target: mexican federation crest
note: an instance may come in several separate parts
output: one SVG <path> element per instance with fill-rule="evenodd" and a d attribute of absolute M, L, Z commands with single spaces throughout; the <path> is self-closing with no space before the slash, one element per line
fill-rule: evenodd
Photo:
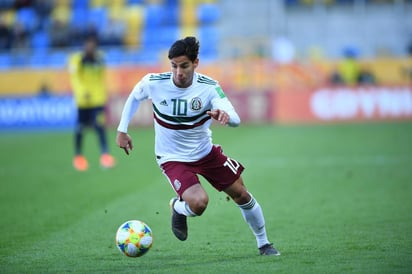
<path fill-rule="evenodd" d="M 196 97 L 191 100 L 190 105 L 191 110 L 195 111 L 199 111 L 202 107 L 202 102 L 200 98 L 198 97 Z"/>

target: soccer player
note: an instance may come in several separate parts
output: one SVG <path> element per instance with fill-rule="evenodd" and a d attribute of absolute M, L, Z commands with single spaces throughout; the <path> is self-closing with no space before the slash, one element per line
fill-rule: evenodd
<path fill-rule="evenodd" d="M 261 255 L 280 255 L 267 238 L 264 218 L 261 207 L 257 201 L 247 190 L 240 175 L 245 168 L 239 162 L 224 155 L 221 147 L 212 144 L 210 127 L 212 119 L 217 120 L 220 124 L 235 127 L 240 124 L 240 118 L 218 83 L 212 79 L 195 71 L 199 63 L 198 55 L 199 43 L 195 37 L 187 37 L 177 41 L 171 46 L 168 55 L 171 65 L 171 72 L 158 74 L 154 73 L 148 74 L 136 84 L 126 102 L 123 110 L 116 140 L 118 146 L 128 154 L 133 148 L 132 139 L 127 133 L 129 122 L 143 100 L 151 99 L 153 108 L 155 133 L 155 151 L 157 162 L 177 194 L 170 202 L 172 213 L 172 231 L 177 238 L 182 241 L 186 240 L 188 235 L 187 217 L 201 216 L 208 204 L 208 195 L 200 183 L 197 175 L 202 175 L 213 187 L 228 194 L 239 207 L 245 220 L 249 225 L 256 238 L 259 251 Z"/>
<path fill-rule="evenodd" d="M 73 162 L 75 169 L 79 171 L 83 171 L 87 170 L 89 165 L 87 159 L 83 156 L 82 151 L 83 136 L 85 128 L 90 127 L 94 128 L 98 136 L 101 150 L 100 161 L 101 166 L 105 168 L 110 168 L 114 166 L 115 162 L 114 158 L 109 154 L 105 129 L 105 107 L 108 97 L 105 87 L 105 68 L 102 55 L 97 49 L 97 41 L 95 37 L 89 37 L 85 42 L 83 52 L 74 53 L 70 58 L 69 63 L 69 68 L 71 79 L 71 83 L 78 112 L 77 122 L 75 130 L 75 156 Z"/>

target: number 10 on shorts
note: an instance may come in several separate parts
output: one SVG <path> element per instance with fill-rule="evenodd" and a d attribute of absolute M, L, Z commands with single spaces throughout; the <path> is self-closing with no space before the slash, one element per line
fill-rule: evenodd
<path fill-rule="evenodd" d="M 229 167 L 231 171 L 235 174 L 237 174 L 238 170 L 240 166 L 240 164 L 235 160 L 231 159 L 228 157 L 226 161 L 223 165 L 223 166 L 228 167 Z"/>

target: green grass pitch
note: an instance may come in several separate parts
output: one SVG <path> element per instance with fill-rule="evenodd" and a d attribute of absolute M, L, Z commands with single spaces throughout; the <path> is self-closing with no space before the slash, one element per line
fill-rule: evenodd
<path fill-rule="evenodd" d="M 265 213 L 268 235 L 282 253 L 281 257 L 262 257 L 258 255 L 255 240 L 234 203 L 202 181 L 210 196 L 209 206 L 203 216 L 189 219 L 189 238 L 185 243 L 175 239 L 170 230 L 170 216 L 168 201 L 174 194 L 155 162 L 153 152 L 153 130 L 149 128 L 130 131 L 135 145 L 132 155 L 127 156 L 114 145 L 115 131 L 110 132 L 111 149 L 118 162 L 117 167 L 111 170 L 101 170 L 98 165 L 98 150 L 94 133 L 90 132 L 86 135 L 85 153 L 91 164 L 90 170 L 82 174 L 72 169 L 72 136 L 70 132 L 42 133 L 25 132 L 0 134 L 0 273 L 109 273 L 113 272 L 124 273 L 412 273 L 412 123 L 400 123 L 339 125 L 295 126 L 262 125 L 258 126 L 242 126 L 236 129 L 214 126 L 214 142 L 222 145 L 226 154 L 242 162 L 246 167 L 244 174 L 245 183 L 260 203 Z M 120 254 L 113 241 L 118 225 L 129 219 L 140 219 L 149 224 L 154 234 L 154 246 L 144 257 L 133 259 Z"/>

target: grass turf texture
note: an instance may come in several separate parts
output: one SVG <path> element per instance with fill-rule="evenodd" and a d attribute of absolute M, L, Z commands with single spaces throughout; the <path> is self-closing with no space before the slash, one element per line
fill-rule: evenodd
<path fill-rule="evenodd" d="M 386 124 L 309 126 L 245 126 L 235 129 L 214 126 L 214 141 L 223 145 L 225 152 L 245 165 L 244 180 L 263 208 L 269 237 L 283 254 L 279 257 L 262 257 L 258 255 L 254 237 L 242 218 L 238 208 L 222 194 L 215 191 L 202 181 L 210 196 L 209 206 L 203 217 L 189 219 L 189 239 L 181 243 L 171 234 L 168 201 L 174 194 L 155 162 L 153 152 L 153 129 L 142 129 L 131 132 L 136 147 L 131 156 L 124 155 L 123 151 L 111 146 L 119 165 L 110 171 L 98 168 L 98 149 L 92 131 L 86 135 L 85 153 L 91 164 L 90 170 L 82 174 L 72 169 L 72 137 L 70 133 L 0 133 L 0 176 L 1 180 L 0 203 L 0 273 L 21 272 L 72 272 L 189 273 L 407 273 L 412 271 L 412 123 Z M 120 254 L 114 244 L 114 236 L 119 225 L 129 219 L 142 219 L 153 229 L 155 246 L 144 257 L 133 259 Z M 109 139 L 114 144 L 114 130 Z"/>

